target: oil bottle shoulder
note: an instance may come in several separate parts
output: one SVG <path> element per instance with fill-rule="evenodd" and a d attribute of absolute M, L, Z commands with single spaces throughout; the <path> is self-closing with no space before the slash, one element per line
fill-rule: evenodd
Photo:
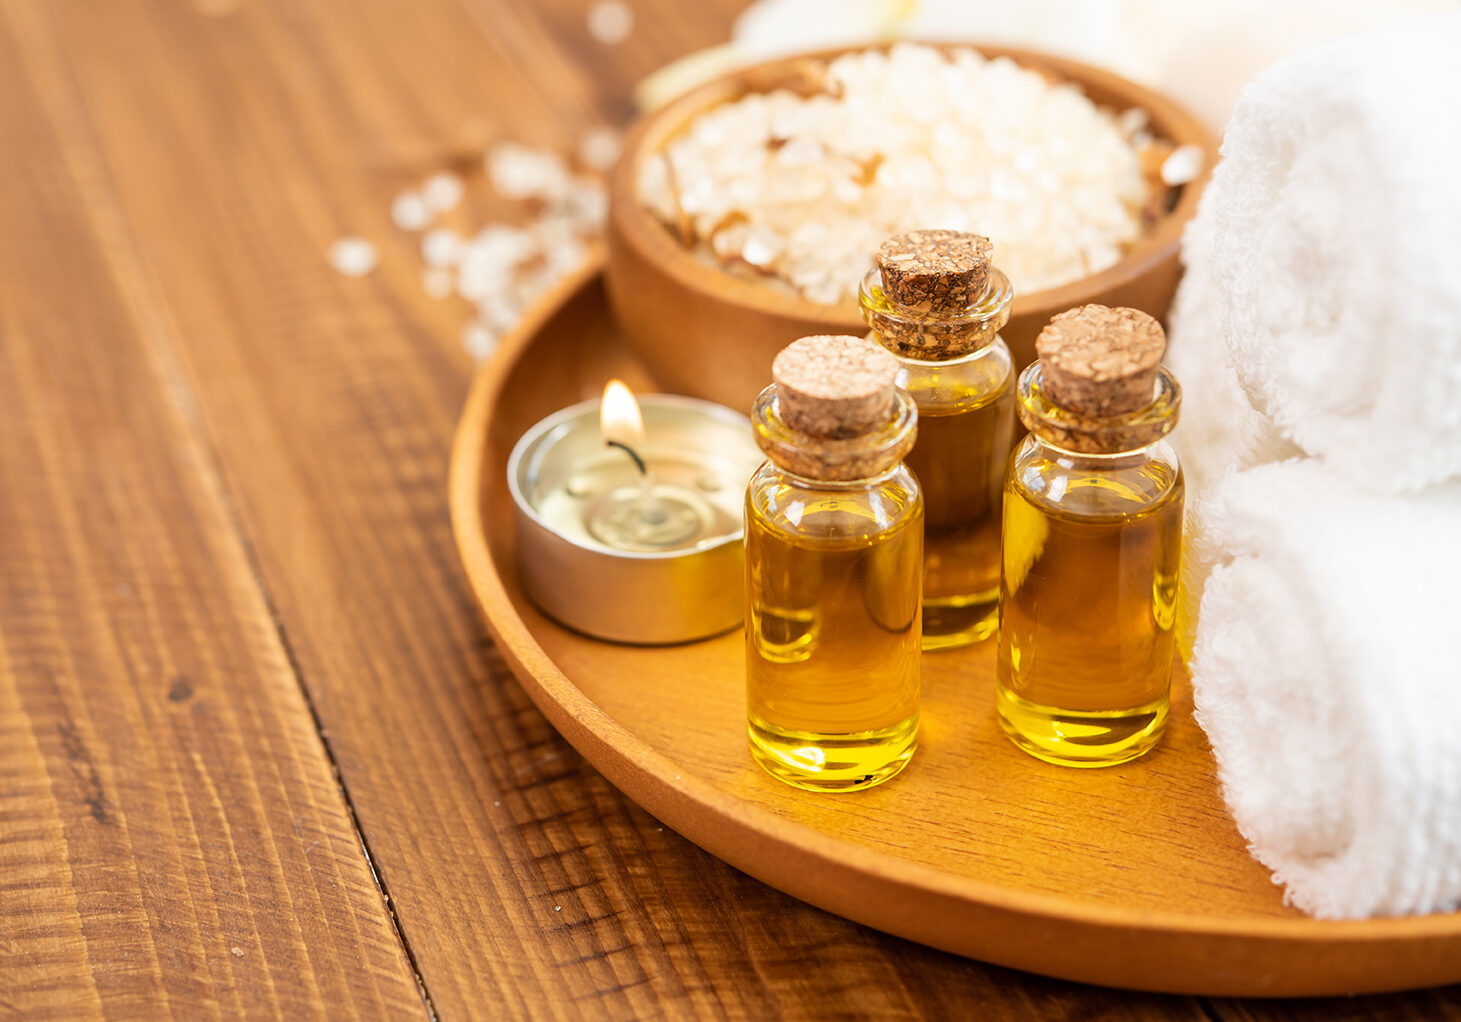
<path fill-rule="evenodd" d="M 1053 513 L 1082 518 L 1123 518 L 1152 511 L 1163 505 L 1175 503 L 1180 507 L 1184 498 L 1185 484 L 1179 460 L 1170 443 L 1162 440 L 1137 450 L 1115 455 L 1080 455 L 1048 445 L 1032 434 L 1025 437 L 1011 457 L 1006 489 L 1010 493 Z"/>

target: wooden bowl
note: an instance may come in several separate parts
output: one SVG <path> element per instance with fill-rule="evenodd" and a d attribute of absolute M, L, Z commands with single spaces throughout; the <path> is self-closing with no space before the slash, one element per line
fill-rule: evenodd
<path fill-rule="evenodd" d="M 826 306 L 714 268 L 684 247 L 637 198 L 637 183 L 644 158 L 659 151 L 701 111 L 746 95 L 805 82 L 810 65 L 851 50 L 837 49 L 773 61 L 736 72 L 699 87 L 641 119 L 632 129 L 611 179 L 606 282 L 612 306 L 627 336 L 662 388 L 713 400 L 744 411 L 769 380 L 772 357 L 787 343 L 808 333 L 866 333 L 856 302 Z M 1094 103 L 1120 110 L 1137 105 L 1149 112 L 1153 133 L 1178 145 L 1197 144 L 1207 153 L 1200 176 L 1182 188 L 1174 206 L 1109 269 L 1056 288 L 1015 297 L 1010 322 L 1002 332 L 1020 368 L 1033 359 L 1034 337 L 1054 314 L 1090 302 L 1139 308 L 1163 320 L 1179 280 L 1179 240 L 1217 157 L 1216 141 L 1202 123 L 1168 98 L 1107 71 L 1033 51 L 969 44 L 988 57 L 1006 56 L 1049 77 L 1076 83 Z"/>

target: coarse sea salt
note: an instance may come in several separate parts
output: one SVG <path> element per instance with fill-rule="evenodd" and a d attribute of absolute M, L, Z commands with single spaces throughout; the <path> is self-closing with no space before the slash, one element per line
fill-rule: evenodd
<path fill-rule="evenodd" d="M 391 210 L 392 221 L 398 228 L 408 231 L 419 231 L 430 225 L 433 219 L 433 212 L 418 192 L 407 191 L 399 194 L 392 203 Z"/>
<path fill-rule="evenodd" d="M 426 207 L 434 213 L 444 213 L 456 207 L 463 197 L 465 187 L 460 177 L 455 174 L 447 172 L 439 172 L 428 178 L 421 188 L 421 198 Z"/>
<path fill-rule="evenodd" d="M 415 189 L 401 192 L 391 204 L 392 221 L 403 230 L 420 231 L 421 287 L 429 297 L 440 299 L 456 294 L 473 305 L 472 317 L 461 327 L 460 344 L 478 361 L 495 351 L 500 336 L 515 327 L 528 305 L 585 262 L 592 243 L 601 237 L 608 210 L 607 190 L 601 175 L 617 158 L 620 135 L 610 127 L 596 127 L 587 132 L 577 145 L 579 171 L 559 153 L 508 141 L 498 143 L 484 155 L 483 166 L 488 183 L 502 198 L 530 202 L 530 214 L 524 224 L 489 223 L 470 233 L 444 226 L 424 230 L 461 203 L 469 183 L 448 170 L 431 175 Z M 374 247 L 358 239 L 343 239 L 331 248 L 331 260 L 340 271 L 360 275 L 374 265 Z M 368 266 L 356 243 L 368 246 Z M 463 217 L 456 213 L 450 222 L 460 224 Z"/>
<path fill-rule="evenodd" d="M 462 326 L 461 345 L 478 361 L 491 355 L 501 335 L 516 326 L 528 305 L 581 266 L 602 234 L 608 211 L 608 194 L 602 175 L 614 163 L 620 148 L 619 134 L 611 127 L 593 127 L 580 139 L 577 150 L 578 171 L 559 153 L 512 142 L 501 142 L 484 154 L 483 167 L 488 182 L 502 198 L 532 203 L 527 222 L 521 225 L 489 223 L 468 236 L 453 227 L 428 227 L 462 203 L 468 184 L 458 174 L 443 170 L 395 196 L 390 207 L 391 220 L 401 231 L 422 232 L 420 240 L 422 292 L 437 300 L 456 294 L 473 305 L 473 317 Z M 343 275 L 359 278 L 377 266 L 377 247 L 366 239 L 347 235 L 331 243 L 327 255 L 332 266 Z M 461 223 L 461 214 L 454 214 L 448 222 Z"/>
<path fill-rule="evenodd" d="M 676 234 L 688 231 L 693 250 L 720 267 L 774 281 L 826 305 L 852 300 L 877 244 L 894 233 L 925 228 L 972 230 L 994 239 L 996 261 L 1023 293 L 1057 286 L 1109 267 L 1142 232 L 1153 187 L 1144 173 L 1138 138 L 1149 122 L 1145 111 L 1111 113 L 1097 107 L 1072 84 L 1055 84 L 1005 58 L 989 60 L 972 50 L 897 44 L 891 50 L 845 54 L 826 65 L 826 92 L 808 96 L 785 90 L 753 94 L 702 113 L 662 151 L 643 161 L 637 186 L 640 200 Z M 1174 177 L 1196 172 L 1180 149 L 1164 169 Z"/>
<path fill-rule="evenodd" d="M 624 41 L 632 31 L 634 23 L 633 10 L 621 0 L 601 0 L 592 5 L 587 11 L 586 22 L 590 35 L 598 42 L 605 45 L 613 45 Z"/>
<path fill-rule="evenodd" d="M 448 228 L 436 228 L 423 235 L 421 247 L 423 259 L 428 266 L 438 268 L 451 266 L 458 261 L 463 244 L 463 240 L 457 232 Z"/>
<path fill-rule="evenodd" d="M 359 277 L 370 273 L 377 265 L 377 255 L 375 246 L 370 242 L 361 238 L 348 236 L 339 238 L 332 243 L 328 252 L 328 257 L 333 267 L 344 276 Z"/>

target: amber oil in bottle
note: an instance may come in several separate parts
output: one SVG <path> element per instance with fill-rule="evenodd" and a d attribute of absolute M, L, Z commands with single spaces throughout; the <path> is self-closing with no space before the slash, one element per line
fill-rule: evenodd
<path fill-rule="evenodd" d="M 1002 728 L 1018 747 L 1040 759 L 1067 766 L 1098 767 L 1132 760 L 1156 746 L 1167 721 L 1182 534 L 1184 485 L 1176 455 L 1164 438 L 1176 424 L 1181 399 L 1176 379 L 1157 364 L 1166 344 L 1159 323 L 1134 310 L 1087 306 L 1056 317 L 1036 342 L 1040 359 L 1025 370 L 1016 386 L 1019 414 L 1029 432 L 1012 457 L 1005 490 L 996 704 Z"/>
<path fill-rule="evenodd" d="M 888 354 L 864 338 L 816 337 L 799 340 L 782 352 L 773 367 L 774 384 L 757 397 L 752 415 L 757 440 L 769 459 L 749 481 L 746 504 L 748 734 L 753 759 L 773 776 L 803 789 L 834 792 L 864 789 L 896 776 L 916 750 L 920 689 L 920 607 L 924 505 L 917 481 L 901 460 L 915 439 L 917 414 L 911 399 L 893 386 L 897 366 Z"/>
<path fill-rule="evenodd" d="M 875 265 L 863 279 L 859 294 L 863 316 L 876 340 L 899 359 L 899 382 L 919 408 L 919 437 L 907 461 L 923 488 L 926 513 L 923 613 L 923 650 L 953 649 L 989 638 L 997 626 L 1001 492 L 1014 432 L 1013 365 L 1009 350 L 997 332 L 1008 320 L 1013 291 L 1008 278 L 989 263 L 990 242 L 977 234 L 929 229 L 895 236 L 880 246 Z"/>

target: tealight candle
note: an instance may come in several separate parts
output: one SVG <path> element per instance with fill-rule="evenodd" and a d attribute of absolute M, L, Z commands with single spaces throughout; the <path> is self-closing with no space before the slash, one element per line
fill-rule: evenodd
<path fill-rule="evenodd" d="M 570 627 L 594 636 L 627 643 L 663 644 L 705 637 L 734 628 L 743 618 L 742 504 L 747 480 L 762 460 L 747 418 L 721 406 L 686 397 L 653 394 L 638 401 L 624 384 L 611 380 L 601 401 L 587 401 L 558 412 L 535 425 L 517 442 L 508 463 L 508 486 L 515 502 L 517 564 L 525 592 L 545 613 Z"/>

